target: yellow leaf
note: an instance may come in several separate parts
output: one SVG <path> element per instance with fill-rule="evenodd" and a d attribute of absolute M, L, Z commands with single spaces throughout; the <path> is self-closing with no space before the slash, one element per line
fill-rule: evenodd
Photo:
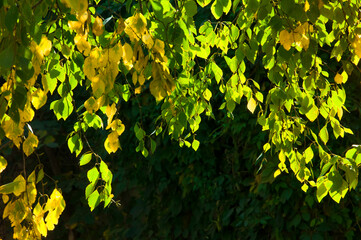
<path fill-rule="evenodd" d="M 304 7 L 304 11 L 306 12 L 310 9 L 310 5 L 308 1 L 306 0 Z"/>
<path fill-rule="evenodd" d="M 88 7 L 88 0 L 60 0 L 73 10 L 77 12 L 82 13 L 86 11 Z"/>
<path fill-rule="evenodd" d="M 318 8 L 321 9 L 324 5 L 323 0 L 318 0 Z"/>
<path fill-rule="evenodd" d="M 116 30 L 118 34 L 120 34 L 124 31 L 125 27 L 125 25 L 124 21 L 122 17 L 120 17 L 117 21 L 117 30 Z"/>
<path fill-rule="evenodd" d="M 156 38 L 155 43 L 153 47 L 153 51 L 154 50 L 159 53 L 162 57 L 165 55 L 165 51 L 164 48 L 165 46 L 163 41 L 158 39 L 157 40 Z"/>
<path fill-rule="evenodd" d="M 49 55 L 49 54 L 51 50 L 52 44 L 50 40 L 48 40 L 46 36 L 42 36 L 41 42 L 40 43 L 38 47 L 37 48 L 37 52 L 43 57 Z"/>
<path fill-rule="evenodd" d="M 275 178 L 281 174 L 281 170 L 279 169 L 278 169 L 274 172 L 274 176 L 273 177 Z"/>
<path fill-rule="evenodd" d="M 76 16 L 79 21 L 83 24 L 88 20 L 89 15 L 87 11 L 82 11 L 84 12 L 80 12 L 76 13 Z M 87 1 L 89 0 L 85 0 Z"/>
<path fill-rule="evenodd" d="M 285 50 L 289 51 L 293 42 L 294 42 L 293 39 L 292 34 L 291 34 L 286 30 L 282 30 L 279 37 L 281 45 L 283 46 Z"/>
<path fill-rule="evenodd" d="M 65 208 L 65 202 L 61 193 L 56 189 L 54 189 L 44 208 L 44 211 L 49 211 L 45 220 L 47 229 L 49 230 L 53 230 L 55 226 L 58 222 L 58 220 L 61 214 Z"/>
<path fill-rule="evenodd" d="M 33 133 L 29 131 L 28 137 L 26 139 L 23 143 L 23 150 L 26 155 L 27 156 L 28 156 L 33 153 L 35 149 L 38 145 L 38 141 L 39 143 L 37 136 L 33 134 Z"/>
<path fill-rule="evenodd" d="M 105 112 L 108 118 L 107 126 L 108 125 L 111 123 L 114 116 L 117 110 L 116 105 L 114 102 L 110 107 L 109 104 L 106 108 L 106 112 Z"/>
<path fill-rule="evenodd" d="M 148 32 L 146 35 L 145 33 L 142 37 L 142 40 L 147 47 L 148 49 L 152 49 L 154 44 L 154 41 L 152 37 Z"/>
<path fill-rule="evenodd" d="M 87 100 L 84 102 L 84 106 L 89 113 L 92 114 L 92 113 L 97 111 L 99 108 L 98 102 L 93 96 L 91 97 Z"/>
<path fill-rule="evenodd" d="M 152 62 L 152 77 L 153 79 L 149 86 L 151 93 L 156 99 L 157 101 L 161 101 L 166 96 L 171 94 L 175 87 L 173 80 L 169 74 L 169 70 L 164 63 L 158 62 L 159 61 L 156 61 Z"/>
<path fill-rule="evenodd" d="M 12 212 L 13 214 L 13 210 L 15 206 L 14 202 L 11 201 L 7 204 L 6 205 L 3 211 L 3 219 L 4 219 L 10 215 Z"/>
<path fill-rule="evenodd" d="M 18 196 L 25 191 L 25 188 L 26 182 L 23 176 L 21 175 L 19 175 L 19 176 L 15 178 L 13 182 L 0 186 L 0 193 L 5 194 L 9 194 L 13 193 L 16 196 Z"/>
<path fill-rule="evenodd" d="M 32 94 L 32 96 L 31 100 L 33 105 L 35 109 L 40 109 L 46 103 L 47 99 L 47 95 L 44 91 L 39 88 Z"/>
<path fill-rule="evenodd" d="M 26 104 L 23 110 L 19 109 L 19 113 L 21 122 L 25 123 L 26 122 L 30 122 L 33 118 L 35 113 L 34 112 L 34 111 L 31 106 L 30 102 Z M 31 96 L 30 93 L 28 97 Z"/>
<path fill-rule="evenodd" d="M 91 50 L 91 46 L 89 42 L 87 40 L 85 35 L 81 35 L 77 34 L 74 38 L 74 42 L 76 45 L 79 51 L 85 55 L 86 56 L 88 56 Z"/>
<path fill-rule="evenodd" d="M 123 54 L 123 49 L 121 44 L 120 42 L 113 47 L 109 49 L 109 61 L 118 64 Z"/>
<path fill-rule="evenodd" d="M 5 205 L 9 200 L 9 196 L 6 194 L 2 194 L 2 199 Z"/>
<path fill-rule="evenodd" d="M 7 163 L 6 159 L 2 156 L 0 156 L 0 174 L 2 172 L 6 169 Z"/>
<path fill-rule="evenodd" d="M 115 153 L 120 147 L 119 139 L 118 136 L 119 136 L 117 132 L 115 131 L 110 133 L 105 141 L 104 145 L 106 150 L 109 154 L 114 152 Z"/>
<path fill-rule="evenodd" d="M 340 121 L 343 115 L 343 111 L 342 107 L 339 107 L 337 110 L 337 115 L 339 119 Z"/>
<path fill-rule="evenodd" d="M 140 85 L 143 85 L 145 81 L 145 77 L 143 72 L 142 71 L 138 77 L 138 81 Z"/>
<path fill-rule="evenodd" d="M 35 202 L 37 194 L 36 186 L 35 183 L 36 179 L 35 170 L 28 176 L 27 182 L 28 182 L 26 189 L 26 193 L 27 192 L 26 196 L 28 199 L 29 204 L 31 205 Z"/>
<path fill-rule="evenodd" d="M 305 182 L 301 188 L 304 192 L 307 192 L 308 188 L 309 188 L 307 184 Z"/>
<path fill-rule="evenodd" d="M 257 106 L 257 104 L 256 100 L 251 97 L 249 101 L 248 102 L 247 106 L 248 110 L 252 113 L 254 113 L 255 110 Z"/>
<path fill-rule="evenodd" d="M 125 20 L 125 27 L 124 31 L 128 36 L 133 43 L 136 39 L 138 41 L 145 33 L 147 31 L 146 27 L 147 23 L 145 18 L 142 14 L 138 13 L 135 14 L 135 15 Z"/>
<path fill-rule="evenodd" d="M 135 86 L 138 80 L 138 76 L 136 71 L 134 71 L 132 75 L 132 81 Z"/>
<path fill-rule="evenodd" d="M 355 53 L 360 59 L 361 57 L 361 35 L 356 35 L 354 42 L 351 43 L 353 44 L 351 44 L 355 51 Z"/>
<path fill-rule="evenodd" d="M 335 77 L 334 78 L 334 79 L 337 84 L 341 84 L 343 81 L 343 76 L 341 74 L 337 73 Z"/>
<path fill-rule="evenodd" d="M 106 129 L 107 130 L 111 128 L 113 130 L 111 131 L 116 131 L 119 137 L 124 131 L 125 129 L 125 127 L 121 120 L 120 119 L 116 119 L 112 121 L 111 124 L 108 125 Z"/>
<path fill-rule="evenodd" d="M 80 21 L 68 21 L 68 25 L 70 29 L 76 31 L 77 34 L 82 34 L 83 32 L 83 23 Z"/>
<path fill-rule="evenodd" d="M 136 88 L 135 87 L 134 92 L 136 94 L 140 94 L 142 89 L 142 87 L 140 86 Z"/>
<path fill-rule="evenodd" d="M 5 133 L 6 137 L 13 141 L 15 145 L 16 145 L 19 149 L 21 140 L 20 136 L 24 133 L 23 132 L 24 123 L 20 124 L 18 124 L 12 120 L 7 114 L 2 123 L 2 127 Z"/>
<path fill-rule="evenodd" d="M 127 68 L 129 71 L 133 66 L 132 60 L 133 56 L 133 50 L 131 46 L 127 43 L 126 42 L 123 46 L 123 52 L 122 50 L 123 55 L 122 56 L 124 64 Z"/>
<path fill-rule="evenodd" d="M 92 33 L 93 31 L 94 35 L 99 36 L 103 34 L 104 30 L 103 26 L 103 22 L 101 18 L 98 15 L 95 19 L 94 24 L 93 22 Z"/>
<path fill-rule="evenodd" d="M 47 236 L 47 228 L 43 217 L 45 212 L 39 203 L 37 203 L 37 204 L 33 210 L 33 216 L 32 216 L 34 224 L 35 224 L 36 228 L 41 235 L 45 237 Z"/>

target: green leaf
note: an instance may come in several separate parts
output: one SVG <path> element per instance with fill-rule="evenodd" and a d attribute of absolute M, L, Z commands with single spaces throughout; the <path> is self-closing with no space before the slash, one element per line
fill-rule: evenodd
<path fill-rule="evenodd" d="M 213 15 L 216 19 L 219 19 L 223 13 L 223 8 L 221 4 L 219 2 L 221 1 L 215 0 L 212 5 L 211 7 L 211 11 Z"/>
<path fill-rule="evenodd" d="M 98 129 L 103 128 L 103 123 L 101 118 L 96 114 L 95 113 L 91 114 L 87 112 L 84 115 L 84 123 L 85 123 L 90 127 L 95 128 L 93 129 Z"/>
<path fill-rule="evenodd" d="M 85 165 L 91 161 L 92 157 L 92 153 L 86 153 L 85 155 L 84 153 L 80 159 L 79 165 L 81 166 Z"/>
<path fill-rule="evenodd" d="M 3 72 L 4 72 L 10 69 L 14 62 L 14 49 L 11 47 L 13 46 L 8 46 L 8 47 L 4 49 L 4 50 L 0 52 L 0 73 Z"/>
<path fill-rule="evenodd" d="M 18 19 L 18 8 L 14 5 L 10 7 L 10 8 L 7 12 L 5 18 L 5 24 L 9 31 L 9 32 L 13 32 L 14 31 L 14 27 Z"/>
<path fill-rule="evenodd" d="M 100 201 L 100 196 L 97 190 L 96 190 L 89 196 L 88 200 L 88 204 L 90 208 L 91 211 L 93 211 L 95 207 L 99 205 Z"/>
<path fill-rule="evenodd" d="M 151 153 L 153 154 L 155 152 L 157 144 L 156 143 L 153 139 L 150 138 L 151 144 Z"/>
<path fill-rule="evenodd" d="M 208 65 L 209 67 L 209 71 L 210 69 L 211 73 L 215 78 L 217 82 L 218 85 L 223 76 L 223 72 L 221 68 L 214 62 L 212 62 Z"/>
<path fill-rule="evenodd" d="M 237 72 L 238 66 L 238 60 L 236 56 L 232 57 L 234 58 L 228 58 L 230 57 L 226 56 L 223 58 L 225 59 L 227 64 L 232 72 L 235 73 Z"/>
<path fill-rule="evenodd" d="M 328 173 L 328 170 L 335 164 L 333 163 L 329 162 L 327 163 L 322 167 L 321 171 L 320 176 L 322 176 L 326 174 L 327 171 Z"/>
<path fill-rule="evenodd" d="M 69 149 L 73 154 L 75 151 L 76 156 L 78 156 L 82 150 L 83 148 L 83 144 L 81 139 L 79 135 L 77 133 L 68 138 L 68 145 Z"/>
<path fill-rule="evenodd" d="M 347 184 L 343 179 L 339 172 L 337 171 L 333 171 L 328 174 L 328 179 L 332 182 L 332 186 L 329 191 L 329 194 L 332 199 L 336 202 L 339 203 L 341 199 L 344 196 L 348 189 L 348 185 Z"/>
<path fill-rule="evenodd" d="M 73 109 L 72 99 L 70 95 L 67 96 L 67 97 L 57 100 L 53 101 L 50 105 L 50 109 L 53 110 L 53 111 L 59 121 L 62 117 L 65 121 L 68 118 L 71 113 L 72 113 Z"/>
<path fill-rule="evenodd" d="M 188 17 L 192 17 L 197 14 L 197 4 L 192 0 L 187 1 L 184 5 L 184 9 L 185 7 L 186 14 Z"/>
<path fill-rule="evenodd" d="M 318 202 L 322 202 L 321 201 L 328 193 L 332 186 L 332 182 L 328 180 L 327 176 L 322 178 L 319 178 L 317 182 L 317 188 L 316 195 Z"/>

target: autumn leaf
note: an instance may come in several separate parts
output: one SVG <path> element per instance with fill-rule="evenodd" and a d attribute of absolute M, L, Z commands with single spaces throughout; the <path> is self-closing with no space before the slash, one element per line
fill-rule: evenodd
<path fill-rule="evenodd" d="M 247 108 L 251 113 L 255 113 L 254 112 L 257 106 L 257 101 L 253 98 L 251 97 L 249 101 L 248 100 Z"/>
<path fill-rule="evenodd" d="M 39 109 L 43 106 L 44 106 L 47 100 L 47 96 L 45 92 L 39 88 L 32 94 L 32 96 L 31 100 L 33 105 L 35 109 Z"/>
<path fill-rule="evenodd" d="M 95 34 L 93 35 L 99 36 L 103 34 L 104 30 L 103 26 L 103 22 L 101 18 L 98 16 L 97 16 L 94 21 L 92 31 Z"/>
<path fill-rule="evenodd" d="M 28 156 L 33 153 L 35 149 L 38 145 L 39 142 L 37 136 L 35 135 L 31 132 L 29 132 L 29 134 L 25 141 L 23 143 L 23 150 L 26 155 L 27 156 Z"/>
<path fill-rule="evenodd" d="M 109 134 L 104 143 L 104 146 L 106 150 L 109 154 L 114 153 L 120 148 L 119 137 L 118 133 L 115 131 L 114 131 Z"/>

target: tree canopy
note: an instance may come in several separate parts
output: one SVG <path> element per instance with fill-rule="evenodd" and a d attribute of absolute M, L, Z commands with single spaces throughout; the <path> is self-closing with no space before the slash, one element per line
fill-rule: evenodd
<path fill-rule="evenodd" d="M 361 113 L 357 95 L 361 87 L 357 79 L 360 75 L 361 41 L 360 2 L 356 0 L 177 0 L 173 1 L 157 0 L 144 1 L 118 0 L 1 0 L 0 5 L 0 138 L 1 146 L 0 167 L 1 179 L 9 179 L 9 183 L 0 186 L 3 204 L 3 218 L 10 220 L 14 239 L 41 239 L 55 228 L 66 206 L 61 186 L 67 185 L 56 179 L 56 161 L 46 160 L 43 155 L 65 142 L 71 154 L 71 164 L 78 164 L 86 177 L 82 179 L 84 197 L 92 212 L 101 202 L 104 207 L 121 206 L 122 199 L 111 183 L 122 175 L 114 161 L 134 161 L 132 167 L 142 169 L 135 173 L 138 180 L 163 168 L 158 157 L 176 161 L 185 157 L 193 158 L 180 173 L 176 168 L 156 181 L 172 181 L 177 178 L 185 196 L 202 185 L 211 186 L 204 178 L 196 178 L 196 173 L 208 164 L 214 167 L 217 146 L 212 145 L 212 151 L 202 148 L 218 142 L 230 128 L 235 150 L 233 160 L 226 163 L 234 175 L 242 159 L 252 159 L 252 167 L 246 167 L 253 179 L 249 185 L 253 191 L 263 183 L 272 182 L 289 172 L 300 183 L 296 188 L 301 188 L 306 196 L 315 195 L 318 202 L 328 197 L 339 204 L 357 185 L 361 154 L 360 141 L 359 123 L 355 123 L 349 112 Z M 141 153 L 132 159 L 130 147 Z M 193 151 L 183 155 L 175 153 L 186 148 Z M 238 150 L 243 143 L 249 143 L 248 149 Z M 233 181 L 241 181 L 243 176 L 238 174 Z M 148 171 L 141 161 L 149 161 Z M 223 214 L 229 218 L 235 210 Z M 217 175 L 209 170 L 208 177 Z M 11 172 L 6 175 L 11 164 Z"/>

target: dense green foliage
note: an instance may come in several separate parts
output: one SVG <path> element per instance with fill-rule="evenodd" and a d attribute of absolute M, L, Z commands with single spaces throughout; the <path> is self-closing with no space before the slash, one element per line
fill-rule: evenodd
<path fill-rule="evenodd" d="M 360 83 L 361 31 L 358 1 L 327 0 L 237 0 L 131 1 L 43 0 L 3 1 L 0 6 L 0 77 L 2 82 L 0 100 L 0 131 L 1 149 L 0 164 L 3 223 L 0 233 L 4 239 L 72 239 L 293 239 L 355 238 L 361 229 L 359 223 L 361 216 L 358 183 L 358 168 L 361 164 L 360 127 Z"/>

